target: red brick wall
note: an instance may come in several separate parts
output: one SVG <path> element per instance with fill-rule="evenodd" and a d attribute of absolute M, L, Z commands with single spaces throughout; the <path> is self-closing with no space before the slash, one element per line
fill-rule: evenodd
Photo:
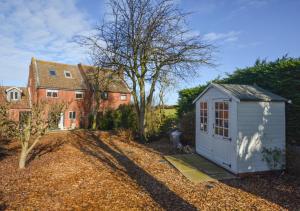
<path fill-rule="evenodd" d="M 19 113 L 25 111 L 30 111 L 30 109 L 9 109 L 8 114 L 9 112 L 9 118 L 14 121 L 19 121 Z"/>
<path fill-rule="evenodd" d="M 60 103 L 67 102 L 69 105 L 64 114 L 64 127 L 67 129 L 71 128 L 74 123 L 77 128 L 80 127 L 80 120 L 85 127 L 87 123 L 88 116 L 91 112 L 92 106 L 92 97 L 90 93 L 85 92 L 84 99 L 75 99 L 75 91 L 67 90 L 58 90 L 58 98 L 51 98 L 46 96 L 46 89 L 37 89 L 37 98 L 39 102 L 44 101 L 50 104 L 53 103 Z M 108 93 L 108 100 L 102 100 L 100 107 L 101 111 L 104 108 L 116 109 L 122 104 L 130 104 L 130 94 L 127 94 L 127 99 L 124 101 L 120 99 L 121 93 Z M 69 118 L 69 111 L 76 111 L 76 119 L 75 121 Z"/>
<path fill-rule="evenodd" d="M 104 108 L 116 109 L 120 106 L 118 105 L 125 104 L 129 104 L 130 102 L 130 96 L 132 95 L 128 94 L 125 95 L 127 95 L 127 99 L 124 101 L 120 99 L 121 93 L 117 93 L 109 92 L 108 95 L 108 99 L 106 100 L 102 100 L 102 105 L 100 107 L 101 111 Z"/>

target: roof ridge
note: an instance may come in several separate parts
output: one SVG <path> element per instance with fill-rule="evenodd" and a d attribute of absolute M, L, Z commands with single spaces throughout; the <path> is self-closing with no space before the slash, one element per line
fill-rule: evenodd
<path fill-rule="evenodd" d="M 51 64 L 65 65 L 71 66 L 78 67 L 78 64 L 70 64 L 59 62 L 50 61 L 38 59 L 35 59 L 36 62 L 53 63 Z"/>

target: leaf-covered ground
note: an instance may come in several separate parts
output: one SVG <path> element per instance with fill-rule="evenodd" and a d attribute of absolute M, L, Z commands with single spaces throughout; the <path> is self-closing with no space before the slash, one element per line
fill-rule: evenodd
<path fill-rule="evenodd" d="M 300 210 L 300 180 L 288 175 L 279 176 L 259 176 L 222 182 L 213 182 L 194 185 L 163 159 L 163 155 L 173 153 L 167 140 L 163 140 L 144 145 L 124 140 L 123 138 L 106 132 L 94 133 L 83 131 L 53 133 L 44 138 L 33 154 L 25 170 L 17 170 L 18 156 L 18 143 L 8 143 L 0 149 L 0 209 L 15 210 L 139 210 L 219 210 L 280 210 L 284 209 L 295 210 Z"/>

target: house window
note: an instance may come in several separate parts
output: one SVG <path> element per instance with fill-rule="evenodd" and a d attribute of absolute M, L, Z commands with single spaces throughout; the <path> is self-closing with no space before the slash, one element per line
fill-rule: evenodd
<path fill-rule="evenodd" d="M 207 132 L 208 118 L 208 111 L 207 102 L 200 102 L 200 130 L 203 131 Z"/>
<path fill-rule="evenodd" d="M 49 75 L 52 76 L 56 76 L 56 71 L 54 69 L 50 69 L 49 71 Z"/>
<path fill-rule="evenodd" d="M 83 99 L 83 95 L 84 96 L 83 92 L 75 92 L 75 98 L 78 99 Z"/>
<path fill-rule="evenodd" d="M 229 106 L 228 102 L 216 102 L 215 105 L 215 134 L 218 135 L 225 137 L 228 137 L 229 131 L 229 123 L 228 119 L 229 115 Z"/>
<path fill-rule="evenodd" d="M 120 96 L 120 100 L 124 101 L 127 100 L 127 95 L 125 94 L 121 94 Z"/>
<path fill-rule="evenodd" d="M 57 98 L 58 96 L 58 91 L 56 90 L 47 90 L 46 93 L 47 97 Z"/>
<path fill-rule="evenodd" d="M 10 93 L 10 100 L 17 101 L 15 100 L 19 100 L 19 93 L 15 91 L 16 92 L 13 91 L 11 92 Z"/>
<path fill-rule="evenodd" d="M 73 119 L 72 120 L 76 119 L 76 112 L 74 111 L 70 111 L 69 114 L 69 119 Z"/>
<path fill-rule="evenodd" d="M 105 100 L 108 99 L 108 92 L 102 92 L 101 94 L 101 98 Z"/>
<path fill-rule="evenodd" d="M 64 74 L 66 78 L 72 78 L 71 72 L 69 71 L 64 71 Z"/>

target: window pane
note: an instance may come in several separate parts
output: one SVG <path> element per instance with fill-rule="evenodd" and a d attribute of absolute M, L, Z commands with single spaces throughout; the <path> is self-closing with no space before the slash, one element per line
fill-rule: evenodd
<path fill-rule="evenodd" d="M 219 122 L 219 126 L 223 127 L 223 119 L 220 119 Z"/>
<path fill-rule="evenodd" d="M 223 111 L 219 111 L 219 118 L 223 118 Z"/>
<path fill-rule="evenodd" d="M 18 99 L 18 92 L 15 92 L 15 99 Z"/>
<path fill-rule="evenodd" d="M 226 101 L 224 104 L 224 110 L 228 110 L 228 103 Z"/>
<path fill-rule="evenodd" d="M 14 97 L 13 92 L 10 92 L 10 99 L 14 99 Z"/>
<path fill-rule="evenodd" d="M 223 103 L 220 103 L 219 105 L 219 109 L 222 110 L 223 110 Z"/>
<path fill-rule="evenodd" d="M 54 70 L 49 70 L 49 75 L 52 76 L 56 76 L 56 71 Z"/>
<path fill-rule="evenodd" d="M 52 95 L 53 97 L 57 97 L 58 95 L 58 93 L 57 92 L 53 92 Z"/>
<path fill-rule="evenodd" d="M 207 109 L 207 102 L 205 102 L 204 105 L 204 109 Z"/>
<path fill-rule="evenodd" d="M 224 136 L 227 137 L 228 137 L 228 129 L 224 129 Z"/>
<path fill-rule="evenodd" d="M 224 111 L 224 119 L 228 119 L 228 111 Z"/>
<path fill-rule="evenodd" d="M 228 128 L 228 120 L 224 120 L 224 127 L 227 128 Z"/>
<path fill-rule="evenodd" d="M 223 136 L 223 128 L 219 128 L 219 135 Z"/>

